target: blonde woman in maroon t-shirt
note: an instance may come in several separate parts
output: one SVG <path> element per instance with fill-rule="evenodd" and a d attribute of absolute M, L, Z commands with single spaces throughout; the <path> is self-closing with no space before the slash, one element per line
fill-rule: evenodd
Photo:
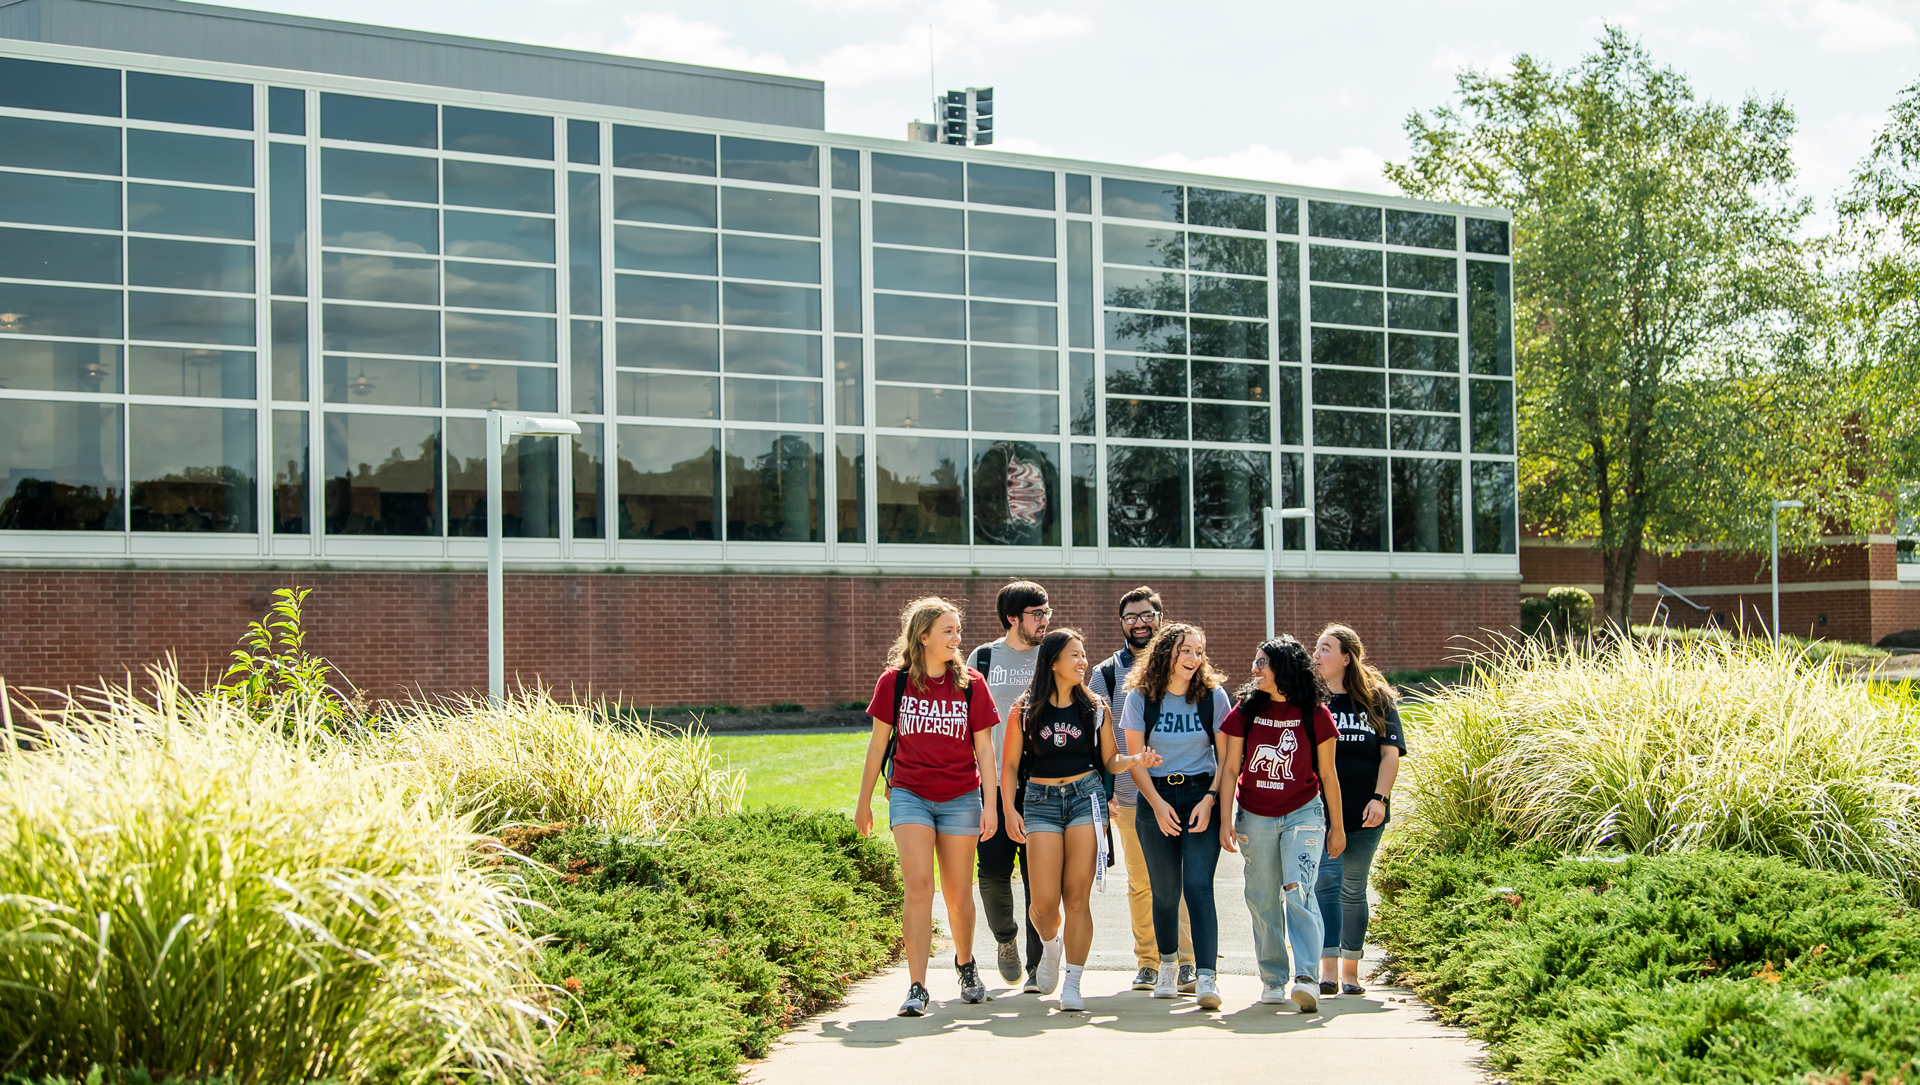
<path fill-rule="evenodd" d="M 957 606 L 936 596 L 910 602 L 901 614 L 901 632 L 891 649 L 888 670 L 880 676 L 866 713 L 874 720 L 854 818 L 861 835 L 872 833 L 872 792 L 891 753 L 887 782 L 890 819 L 905 890 L 903 930 L 911 982 L 900 1016 L 922 1016 L 931 1002 L 925 983 L 932 929 L 932 900 L 936 854 L 955 947 L 955 963 L 962 1001 L 978 1004 L 986 995 L 971 952 L 975 917 L 972 881 L 977 844 L 996 834 L 998 802 L 989 730 L 1000 721 L 982 675 L 964 665 L 961 647 L 961 612 Z"/>

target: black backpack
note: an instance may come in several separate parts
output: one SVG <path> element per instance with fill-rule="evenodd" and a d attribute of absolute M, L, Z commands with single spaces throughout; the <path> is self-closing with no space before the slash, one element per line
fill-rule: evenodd
<path fill-rule="evenodd" d="M 893 719 L 880 770 L 880 778 L 891 786 L 891 766 L 897 751 L 900 707 L 908 680 L 907 672 L 904 668 L 894 669 Z M 963 694 L 970 718 L 974 684 L 970 682 L 963 687 Z"/>

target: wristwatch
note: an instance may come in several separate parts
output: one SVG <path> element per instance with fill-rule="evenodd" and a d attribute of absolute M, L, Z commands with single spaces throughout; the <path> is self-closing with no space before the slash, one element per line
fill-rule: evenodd
<path fill-rule="evenodd" d="M 1387 796 L 1377 792 L 1371 796 L 1372 800 L 1381 802 L 1384 806 L 1387 802 Z"/>

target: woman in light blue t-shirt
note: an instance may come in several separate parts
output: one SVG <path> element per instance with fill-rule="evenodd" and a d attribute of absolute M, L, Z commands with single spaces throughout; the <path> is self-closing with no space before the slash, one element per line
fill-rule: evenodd
<path fill-rule="evenodd" d="M 1128 675 L 1121 721 L 1129 750 L 1154 749 L 1162 762 L 1150 769 L 1136 766 L 1130 770 L 1140 793 L 1135 823 L 1152 890 L 1152 915 L 1161 968 L 1152 997 L 1170 999 L 1176 995 L 1180 900 L 1187 903 L 1197 977 L 1195 995 L 1202 1008 L 1217 1009 L 1221 1004 L 1216 978 L 1218 921 L 1212 885 L 1221 847 L 1217 827 L 1219 792 L 1214 780 L 1226 740 L 1216 730 L 1231 708 L 1222 675 L 1206 662 L 1204 631 L 1190 624 L 1163 624 Z"/>

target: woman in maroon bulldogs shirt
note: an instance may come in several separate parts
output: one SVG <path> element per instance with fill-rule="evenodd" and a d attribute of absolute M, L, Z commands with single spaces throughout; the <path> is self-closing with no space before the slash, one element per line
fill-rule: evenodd
<path fill-rule="evenodd" d="M 936 854 L 955 947 L 955 963 L 962 1001 L 978 1004 L 986 995 L 972 953 L 975 914 L 972 881 L 977 843 L 996 834 L 998 805 L 989 730 L 1000 722 L 984 677 L 964 664 L 961 646 L 961 612 L 956 605 L 934 596 L 910 602 L 901 614 L 901 632 L 891 649 L 888 670 L 881 675 L 866 713 L 874 720 L 854 820 L 863 836 L 872 833 L 872 793 L 886 763 L 890 820 L 905 889 L 903 931 L 911 982 L 900 1016 L 921 1016 L 931 1001 L 925 983 L 932 928 L 932 897 Z"/>

